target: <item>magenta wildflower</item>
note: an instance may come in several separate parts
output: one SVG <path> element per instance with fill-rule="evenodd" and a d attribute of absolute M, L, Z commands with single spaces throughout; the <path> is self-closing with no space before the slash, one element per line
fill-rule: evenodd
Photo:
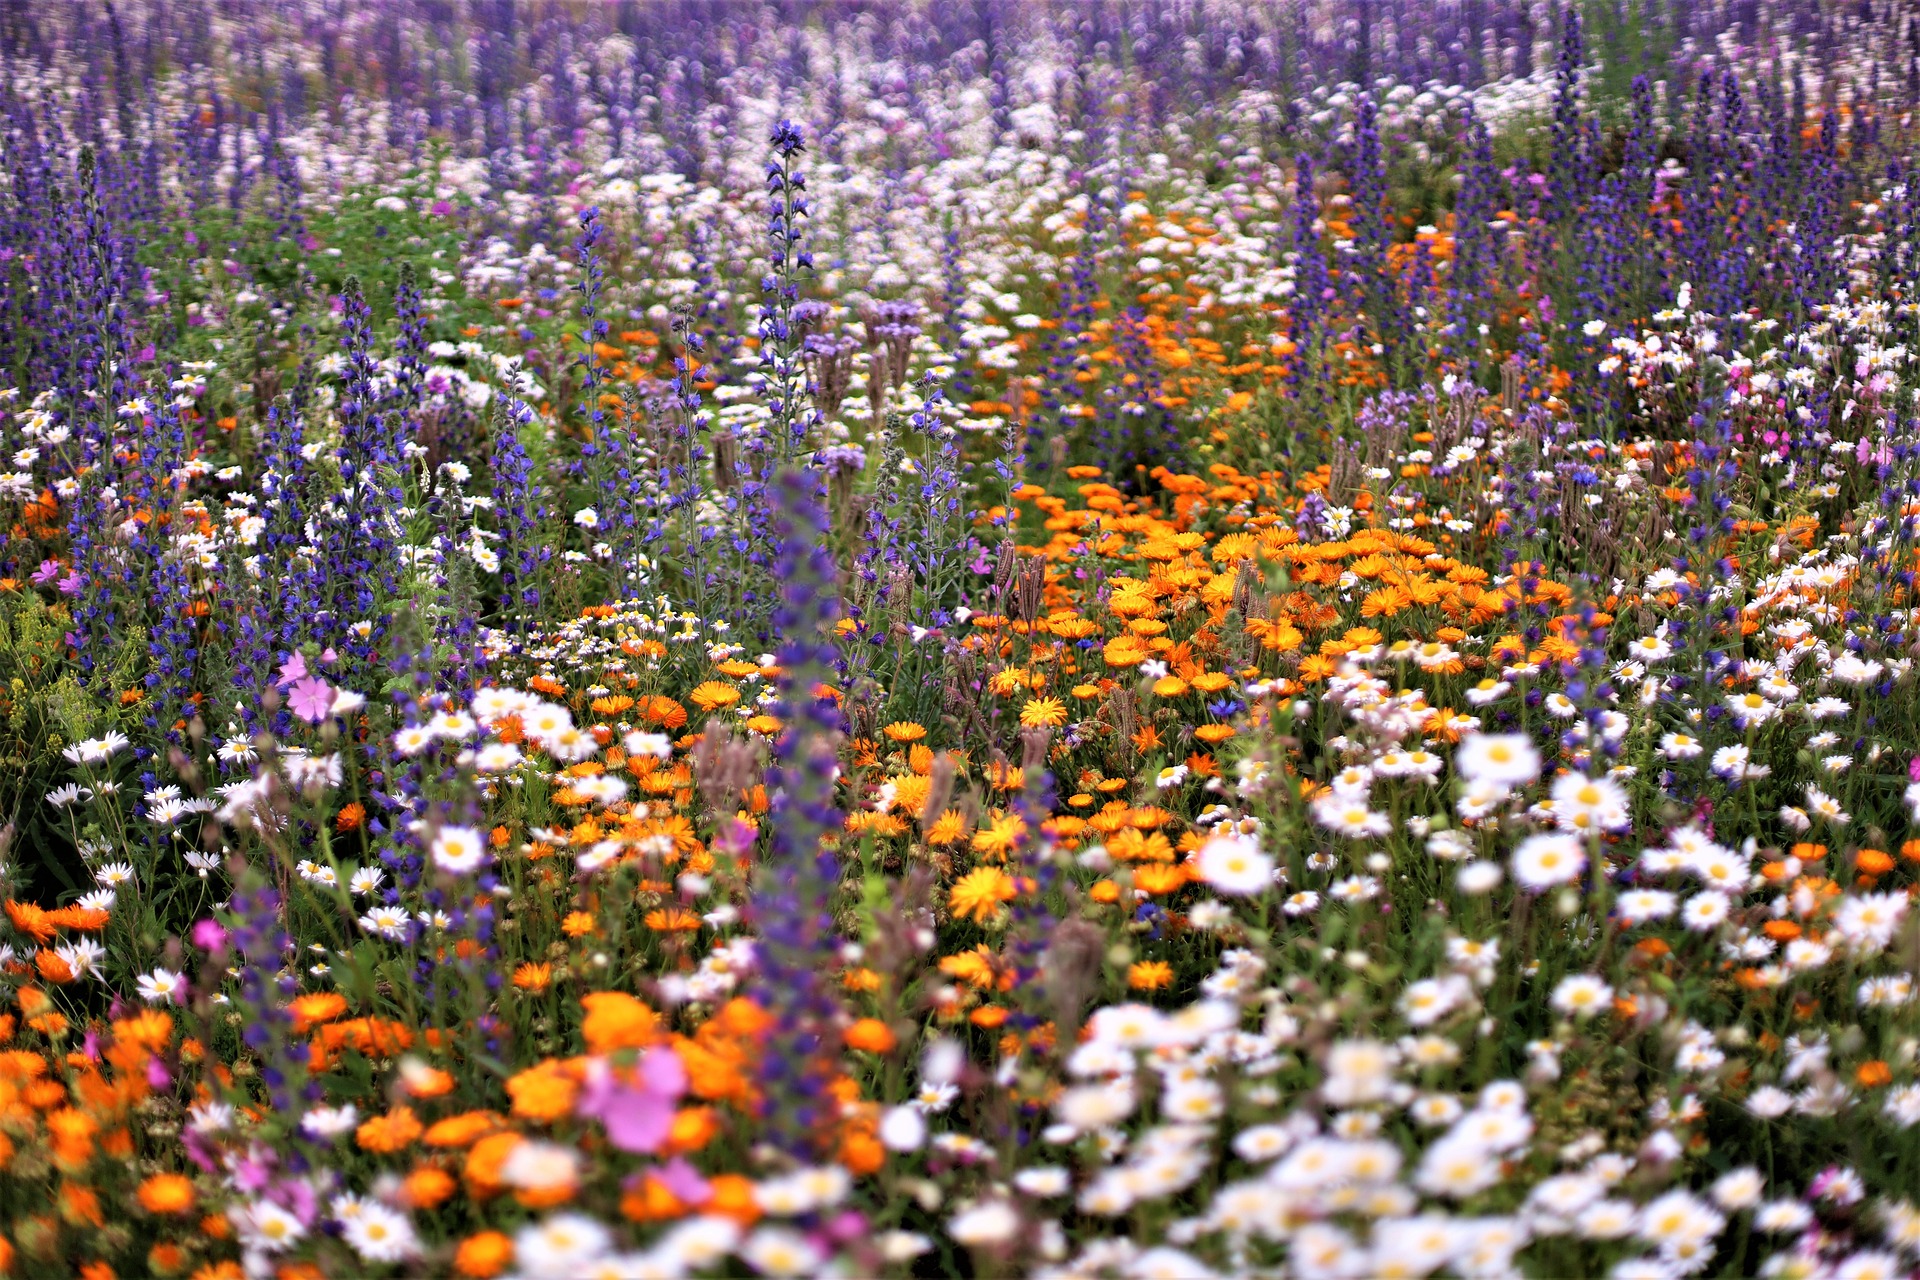
<path fill-rule="evenodd" d="M 224 947 L 229 937 L 228 931 L 217 921 L 208 917 L 196 923 L 192 931 L 192 938 L 196 946 L 210 952 L 218 951 Z"/>
<path fill-rule="evenodd" d="M 658 1149 L 670 1133 L 677 1101 L 688 1087 L 684 1065 L 671 1049 L 651 1049 L 642 1054 L 633 1070 L 622 1072 L 602 1062 L 588 1075 L 579 1113 L 601 1119 L 611 1143 L 624 1152 L 649 1153 Z"/>
<path fill-rule="evenodd" d="M 334 688 L 325 681 L 312 677 L 304 677 L 294 684 L 289 694 L 289 708 L 296 715 L 312 723 L 316 724 L 325 719 L 333 704 L 336 694 Z"/>
<path fill-rule="evenodd" d="M 295 651 L 279 666 L 277 685 L 281 688 L 285 688 L 307 677 L 309 673 L 303 655 Z"/>

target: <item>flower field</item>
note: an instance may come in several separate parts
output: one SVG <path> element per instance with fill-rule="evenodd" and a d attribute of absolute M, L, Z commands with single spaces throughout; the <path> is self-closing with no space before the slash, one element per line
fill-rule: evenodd
<path fill-rule="evenodd" d="M 0 1275 L 181 1278 L 851 1276 L 1910 1277 L 1920 1273 L 1920 604 L 1920 345 L 1919 26 L 1902 7 L 1799 0 L 1248 0 L 559 3 L 555 0 L 129 0 L 0 10 Z"/>

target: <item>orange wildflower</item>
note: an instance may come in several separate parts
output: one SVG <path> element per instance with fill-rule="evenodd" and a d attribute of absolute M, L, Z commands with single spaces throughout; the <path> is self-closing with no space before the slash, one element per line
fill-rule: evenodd
<path fill-rule="evenodd" d="M 710 1198 L 702 1207 L 704 1211 L 731 1218 L 742 1227 L 749 1227 L 759 1219 L 760 1212 L 752 1181 L 739 1174 L 721 1174 L 709 1180 Z"/>
<path fill-rule="evenodd" d="M 137 1189 L 136 1196 L 143 1209 L 152 1214 L 165 1215 L 183 1214 L 191 1211 L 196 1201 L 196 1192 L 191 1180 L 179 1174 L 163 1173 L 150 1176 Z"/>
<path fill-rule="evenodd" d="M 675 1114 L 665 1148 L 669 1154 L 682 1154 L 703 1149 L 719 1132 L 719 1119 L 713 1108 L 706 1106 L 681 1107 Z"/>
<path fill-rule="evenodd" d="M 641 1048 L 653 1043 L 657 1036 L 657 1016 L 653 1010 L 636 998 L 623 992 L 604 991 L 589 993 L 580 1000 L 587 1013 L 581 1030 L 591 1054 L 605 1054 L 626 1048 Z"/>
<path fill-rule="evenodd" d="M 452 1176 L 438 1166 L 427 1164 L 419 1166 L 406 1178 L 401 1187 L 401 1198 L 408 1207 L 419 1209 L 433 1209 L 451 1197 L 457 1186 Z"/>
<path fill-rule="evenodd" d="M 463 1175 L 474 1195 L 483 1197 L 497 1194 L 504 1188 L 501 1179 L 502 1168 L 514 1149 L 523 1141 L 522 1136 L 510 1130 L 490 1134 L 474 1143 L 467 1156 L 463 1169 Z"/>
<path fill-rule="evenodd" d="M 1171 965 L 1164 961 L 1142 961 L 1131 964 L 1128 974 L 1129 987 L 1136 990 L 1156 990 L 1171 986 L 1174 977 Z"/>
<path fill-rule="evenodd" d="M 553 1060 L 547 1060 L 512 1077 L 507 1082 L 506 1087 L 513 1100 L 513 1114 L 522 1118 L 550 1122 L 565 1117 L 572 1112 L 579 1084 L 568 1072 L 564 1064 Z"/>
<path fill-rule="evenodd" d="M 335 992 L 308 993 L 296 998 L 288 1005 L 294 1032 L 302 1035 L 313 1026 L 333 1021 L 346 1012 L 348 1004 L 344 997 Z"/>
<path fill-rule="evenodd" d="M 514 1256 L 514 1247 L 511 1238 L 498 1231 L 485 1231 L 462 1240 L 456 1251 L 453 1263 L 456 1272 L 469 1280 L 488 1280 L 504 1271 Z"/>
<path fill-rule="evenodd" d="M 497 1113 L 485 1110 L 475 1110 L 441 1119 L 428 1128 L 424 1136 L 424 1143 L 430 1147 L 455 1149 L 469 1147 L 482 1138 L 503 1128 L 506 1120 Z"/>
<path fill-rule="evenodd" d="M 371 1118 L 360 1125 L 356 1131 L 356 1142 L 361 1149 L 380 1154 L 389 1154 L 404 1149 L 418 1139 L 425 1129 L 410 1107 L 397 1106 L 384 1115 Z"/>
<path fill-rule="evenodd" d="M 886 1023 L 876 1018 L 861 1018 L 848 1027 L 843 1037 L 845 1045 L 851 1049 L 885 1055 L 896 1045 L 897 1039 Z"/>

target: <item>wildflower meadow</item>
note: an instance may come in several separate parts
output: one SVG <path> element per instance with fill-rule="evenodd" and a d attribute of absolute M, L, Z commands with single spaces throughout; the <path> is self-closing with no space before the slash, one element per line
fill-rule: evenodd
<path fill-rule="evenodd" d="M 1919 13 L 1897 0 L 0 0 L 0 1275 L 123 1278 L 1231 1277 L 1910 1277 L 1920 1274 L 1920 604 Z"/>

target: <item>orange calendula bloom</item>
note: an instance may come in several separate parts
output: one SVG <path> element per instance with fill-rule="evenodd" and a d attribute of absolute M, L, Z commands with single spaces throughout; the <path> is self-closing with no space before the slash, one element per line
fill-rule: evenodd
<path fill-rule="evenodd" d="M 995 817 L 990 826 L 976 833 L 971 843 L 974 850 L 988 857 L 1002 859 L 1016 847 L 1027 831 L 1027 823 L 1016 813 L 1005 813 Z"/>
<path fill-rule="evenodd" d="M 48 913 L 36 905 L 9 899 L 4 904 L 8 917 L 16 930 L 31 937 L 37 942 L 44 945 L 52 941 L 56 933 L 56 926 L 48 920 Z"/>
<path fill-rule="evenodd" d="M 376 1116 L 362 1123 L 356 1131 L 356 1142 L 361 1149 L 378 1154 L 392 1154 L 410 1145 L 422 1135 L 424 1127 L 410 1107 L 400 1105 L 382 1116 Z"/>
<path fill-rule="evenodd" d="M 864 1018 L 856 1021 L 847 1028 L 842 1038 L 847 1047 L 855 1050 L 880 1054 L 888 1053 L 897 1044 L 897 1039 L 887 1024 L 876 1018 Z"/>
<path fill-rule="evenodd" d="M 510 1237 L 498 1231 L 485 1231 L 464 1239 L 457 1248 L 453 1262 L 455 1272 L 469 1280 L 489 1280 L 506 1269 L 514 1256 L 514 1246 Z"/>
<path fill-rule="evenodd" d="M 929 845 L 940 846 L 953 844 L 966 833 L 966 818 L 957 810 L 950 809 L 943 813 L 926 831 L 925 837 Z"/>
<path fill-rule="evenodd" d="M 1163 961 L 1142 961 L 1131 964 L 1128 974 L 1129 986 L 1136 990 L 1157 990 L 1171 985 L 1174 975 L 1170 964 Z"/>
<path fill-rule="evenodd" d="M 926 736 L 927 731 L 925 727 L 915 722 L 900 721 L 891 723 L 885 726 L 882 731 L 888 738 L 897 743 L 911 743 L 919 741 Z"/>
<path fill-rule="evenodd" d="M 425 1132 L 424 1141 L 427 1146 L 444 1149 L 460 1149 L 469 1147 L 481 1139 L 504 1128 L 506 1120 L 496 1112 L 479 1110 L 447 1117 L 436 1122 Z"/>
<path fill-rule="evenodd" d="M 513 984 L 516 988 L 534 993 L 544 992 L 550 986 L 552 975 L 552 965 L 548 963 L 536 963 L 528 962 L 518 966 L 513 975 Z"/>
<path fill-rule="evenodd" d="M 1050 696 L 1031 699 L 1026 702 L 1020 713 L 1020 724 L 1027 728 L 1055 727 L 1064 724 L 1068 718 L 1064 703 L 1059 699 Z"/>
<path fill-rule="evenodd" d="M 649 911 L 644 918 L 645 925 L 650 929 L 660 932 L 696 932 L 701 926 L 700 918 L 692 912 L 683 908 L 676 907 Z"/>
<path fill-rule="evenodd" d="M 707 681 L 695 687 L 689 694 L 689 699 L 701 710 L 710 713 L 738 702 L 740 697 L 739 690 L 730 685 L 717 681 Z"/>
<path fill-rule="evenodd" d="M 953 885 L 950 891 L 949 906 L 955 915 L 969 917 L 979 924 L 984 924 L 999 913 L 1002 903 L 1017 897 L 1015 882 L 1005 872 L 993 867 L 978 867 Z"/>
<path fill-rule="evenodd" d="M 288 1005 L 295 1034 L 303 1034 L 313 1026 L 333 1021 L 346 1012 L 348 1004 L 344 997 L 334 992 L 305 994 L 296 998 Z"/>
<path fill-rule="evenodd" d="M 622 992 L 603 991 L 590 993 L 580 999 L 587 1013 L 582 1025 L 582 1033 L 591 1054 L 602 1055 L 628 1048 L 640 1048 L 652 1044 L 658 1037 L 658 1018 L 653 1010 L 635 997 Z"/>
<path fill-rule="evenodd" d="M 547 1060 L 508 1079 L 506 1087 L 513 1101 L 513 1114 L 521 1118 L 549 1122 L 565 1117 L 572 1112 L 579 1086 L 577 1081 L 559 1061 Z"/>
<path fill-rule="evenodd" d="M 456 1182 L 449 1173 L 435 1165 L 421 1165 L 410 1174 L 401 1186 L 401 1199 L 408 1207 L 416 1209 L 432 1209 L 449 1199 L 456 1189 Z"/>
<path fill-rule="evenodd" d="M 190 1179 L 178 1174 L 163 1173 L 150 1176 L 137 1188 L 136 1197 L 143 1209 L 152 1214 L 165 1215 L 184 1214 L 192 1209 L 196 1201 L 195 1188 Z"/>

